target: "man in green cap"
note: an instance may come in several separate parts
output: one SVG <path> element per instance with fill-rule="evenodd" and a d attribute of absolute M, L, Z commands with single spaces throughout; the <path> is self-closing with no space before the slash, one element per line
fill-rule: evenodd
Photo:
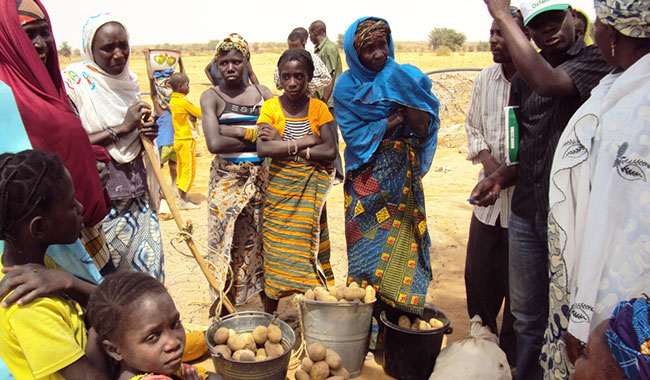
<path fill-rule="evenodd" d="M 597 46 L 588 47 L 575 34 L 574 11 L 566 1 L 550 0 L 523 0 L 520 6 L 529 35 L 541 51 L 535 50 L 510 14 L 510 0 L 485 0 L 490 13 L 498 25 L 518 72 L 512 80 L 509 105 L 518 107 L 519 143 L 519 163 L 511 166 L 502 165 L 491 175 L 478 183 L 472 192 L 473 204 L 484 206 L 493 204 L 502 188 L 514 185 L 509 226 L 509 282 L 512 314 L 515 318 L 514 327 L 517 338 L 517 358 L 516 379 L 535 380 L 543 378 L 542 368 L 539 363 L 545 325 L 548 317 L 549 295 L 547 228 L 549 181 L 551 165 L 557 142 L 570 117 L 590 95 L 591 89 L 612 69 L 603 59 Z"/>

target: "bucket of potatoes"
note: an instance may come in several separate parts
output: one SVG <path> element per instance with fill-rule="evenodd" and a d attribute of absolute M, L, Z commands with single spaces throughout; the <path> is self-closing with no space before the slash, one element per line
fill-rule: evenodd
<path fill-rule="evenodd" d="M 215 321 L 206 332 L 206 338 L 216 372 L 226 380 L 239 380 L 257 378 L 284 380 L 287 372 L 291 356 L 291 351 L 295 343 L 295 335 L 293 330 L 287 323 L 267 313 L 252 311 L 245 311 L 231 314 Z"/>

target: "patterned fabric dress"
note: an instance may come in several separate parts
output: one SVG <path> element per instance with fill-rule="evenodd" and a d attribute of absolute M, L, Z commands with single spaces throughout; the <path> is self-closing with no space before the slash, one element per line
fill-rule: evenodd
<path fill-rule="evenodd" d="M 217 267 L 229 262 L 235 275 L 232 294 L 236 305 L 244 303 L 251 297 L 264 289 L 262 245 L 261 231 L 262 227 L 262 212 L 264 205 L 264 192 L 268 175 L 266 166 L 256 153 L 255 145 L 251 144 L 244 152 L 217 155 L 213 160 L 210 171 L 208 222 L 209 226 L 208 239 L 210 250 L 208 257 L 210 262 Z M 262 101 L 256 106 L 243 106 L 226 102 L 226 106 L 218 121 L 220 125 L 227 125 L 245 128 L 257 128 L 256 123 Z M 216 294 L 211 288 L 211 295 L 215 298 Z M 219 279 L 219 273 L 214 273 Z M 215 90 L 218 96 L 222 96 Z"/>
<path fill-rule="evenodd" d="M 540 358 L 545 379 L 567 379 L 574 369 L 568 359 L 564 337 L 567 332 L 586 344 L 590 333 L 602 321 L 608 319 L 619 301 L 629 299 L 647 291 L 650 278 L 650 189 L 647 182 L 650 175 L 650 142 L 647 137 L 650 126 L 650 53 L 646 55 L 629 68 L 606 75 L 591 93 L 591 97 L 575 112 L 559 140 L 552 165 L 549 196 L 550 210 L 548 222 L 549 262 L 550 283 L 549 288 L 549 316 Z"/>
<path fill-rule="evenodd" d="M 265 284 L 265 293 L 269 298 L 276 299 L 297 292 L 302 292 L 322 284 L 333 285 L 334 277 L 330 262 L 330 247 L 325 206 L 325 200 L 331 188 L 333 169 L 331 162 L 307 161 L 295 155 L 284 158 L 273 158 L 269 170 L 269 181 L 266 193 L 263 228 Z M 315 99 L 310 99 L 308 117 L 303 119 L 285 119 L 278 98 L 268 99 L 264 104 L 258 124 L 267 123 L 278 129 L 284 140 L 296 138 L 299 130 L 308 134 L 318 134 L 320 126 L 334 120 L 324 103 Z"/>
<path fill-rule="evenodd" d="M 344 183 L 346 236 L 349 260 L 348 281 L 355 281 L 364 287 L 369 284 L 379 289 L 378 297 L 393 307 L 412 313 L 421 314 L 425 301 L 428 285 L 432 275 L 430 264 L 430 239 L 428 233 L 420 164 L 408 138 L 402 140 L 383 140 L 377 150 L 373 161 L 349 172 Z"/>

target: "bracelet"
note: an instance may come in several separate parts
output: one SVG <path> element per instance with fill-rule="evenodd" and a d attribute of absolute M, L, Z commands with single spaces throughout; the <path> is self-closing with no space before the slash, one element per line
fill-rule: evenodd
<path fill-rule="evenodd" d="M 116 142 L 120 139 L 118 135 L 113 128 L 108 128 L 107 130 L 109 137 L 112 142 Z"/>
<path fill-rule="evenodd" d="M 257 139 L 258 135 L 258 130 L 256 129 L 251 129 L 251 143 L 255 143 Z"/>
<path fill-rule="evenodd" d="M 306 160 L 310 160 L 310 147 L 307 147 L 306 154 Z"/>
<path fill-rule="evenodd" d="M 251 141 L 252 137 L 252 129 L 250 128 L 246 128 L 244 139 L 244 140 L 249 141 Z"/>

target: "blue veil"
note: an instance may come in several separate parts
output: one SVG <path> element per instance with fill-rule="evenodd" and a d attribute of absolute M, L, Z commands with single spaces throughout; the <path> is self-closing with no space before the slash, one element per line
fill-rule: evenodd
<path fill-rule="evenodd" d="M 392 36 L 388 36 L 389 55 L 384 68 L 378 72 L 367 69 L 360 61 L 353 45 L 355 33 L 359 24 L 368 19 L 387 21 L 376 17 L 363 17 L 354 22 L 346 31 L 343 44 L 349 69 L 338 78 L 333 94 L 336 119 L 346 144 L 345 153 L 346 171 L 352 170 L 368 162 L 372 157 L 383 138 L 386 131 L 387 117 L 396 112 L 398 108 L 405 106 L 427 112 L 431 115 L 427 136 L 417 136 L 406 123 L 402 133 L 404 137 L 415 136 L 418 142 L 415 146 L 424 176 L 429 169 L 437 146 L 437 135 L 439 127 L 439 119 L 438 115 L 439 101 L 431 91 L 432 83 L 429 78 L 416 67 L 408 64 L 398 64 L 394 59 L 394 47 Z"/>

